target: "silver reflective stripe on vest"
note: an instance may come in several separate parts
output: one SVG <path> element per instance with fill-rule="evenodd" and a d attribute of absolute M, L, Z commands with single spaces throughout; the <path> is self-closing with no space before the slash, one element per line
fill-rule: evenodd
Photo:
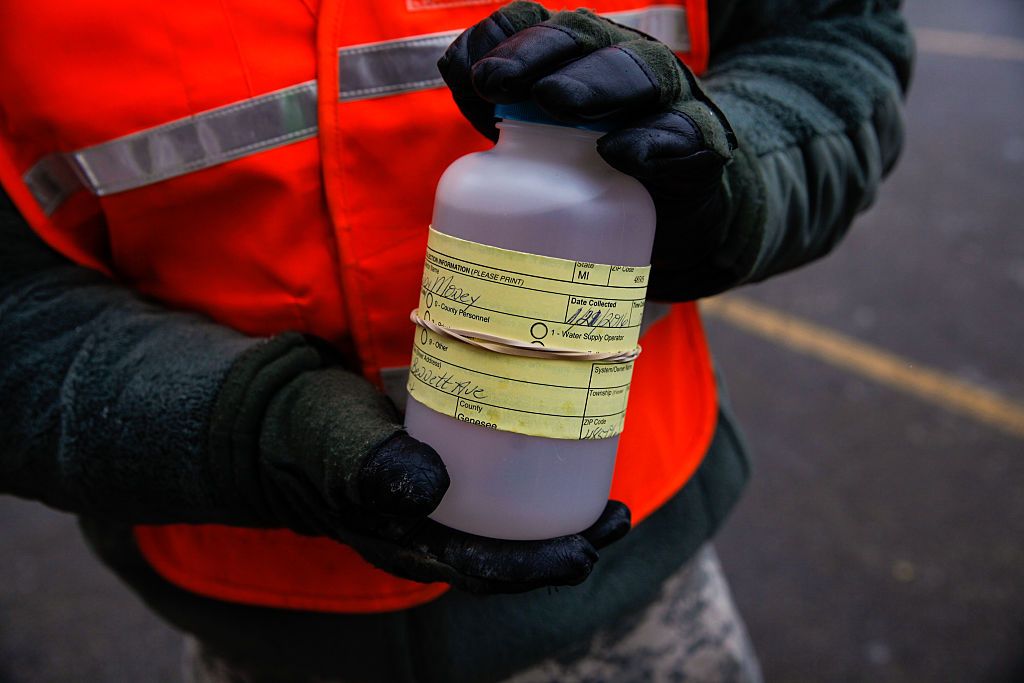
<path fill-rule="evenodd" d="M 61 154 L 52 154 L 44 157 L 34 164 L 23 176 L 23 181 L 46 215 L 51 215 L 71 194 L 86 187 L 77 174 L 72 166 L 68 156 Z"/>
<path fill-rule="evenodd" d="M 174 121 L 67 154 L 53 154 L 42 158 L 23 175 L 24 181 L 45 213 L 52 214 L 71 194 L 83 188 L 100 196 L 138 188 L 317 135 L 317 85 L 311 81 Z M 443 87 L 435 63 L 461 31 L 450 31 L 339 49 L 339 97 L 342 102 Z M 687 51 L 690 44 L 683 7 L 661 5 L 639 10 L 608 13 L 610 19 L 648 33 L 678 51 Z"/>
<path fill-rule="evenodd" d="M 442 87 L 444 84 L 435 65 L 450 44 L 462 32 L 457 30 L 347 47 L 339 49 L 339 100 L 345 102 Z M 673 51 L 684 52 L 691 48 L 684 7 L 660 5 L 637 10 L 604 13 L 606 17 L 616 22 L 639 30 L 667 44 Z"/>
<path fill-rule="evenodd" d="M 44 211 L 51 214 L 68 195 L 83 186 L 94 194 L 101 196 L 141 187 L 170 178 L 205 169 L 236 159 L 314 136 L 317 132 L 317 87 L 314 80 L 141 131 L 71 153 L 46 157 L 25 174 L 24 180 Z"/>
<path fill-rule="evenodd" d="M 94 193 L 100 196 L 144 186 L 161 180 L 214 166 L 317 134 L 317 91 L 315 82 L 311 81 L 235 104 L 211 110 L 76 152 L 71 155 Z"/>
<path fill-rule="evenodd" d="M 445 85 L 437 70 L 437 62 L 461 31 L 450 31 L 441 33 L 344 48 L 339 49 L 339 99 L 344 102 L 441 87 Z"/>

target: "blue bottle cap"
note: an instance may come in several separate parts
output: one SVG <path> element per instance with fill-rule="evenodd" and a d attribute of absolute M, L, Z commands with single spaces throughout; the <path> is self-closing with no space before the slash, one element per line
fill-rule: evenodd
<path fill-rule="evenodd" d="M 599 132 L 608 132 L 615 129 L 614 123 L 607 121 L 597 121 L 586 123 L 569 123 L 561 121 L 550 116 L 533 101 L 524 101 L 516 103 L 495 105 L 495 114 L 496 118 L 511 120 L 587 130 Z"/>

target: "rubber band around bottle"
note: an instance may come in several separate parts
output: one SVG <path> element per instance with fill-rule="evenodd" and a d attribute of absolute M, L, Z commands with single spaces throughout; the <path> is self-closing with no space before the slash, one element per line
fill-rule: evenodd
<path fill-rule="evenodd" d="M 443 327 L 422 318 L 418 314 L 418 309 L 413 309 L 410 314 L 410 320 L 418 326 L 440 335 L 449 337 L 466 344 L 494 352 L 514 356 L 548 359 L 575 360 L 614 363 L 628 363 L 637 359 L 642 351 L 640 345 L 627 352 L 591 352 L 576 350 L 542 347 L 489 334 L 448 327 Z"/>

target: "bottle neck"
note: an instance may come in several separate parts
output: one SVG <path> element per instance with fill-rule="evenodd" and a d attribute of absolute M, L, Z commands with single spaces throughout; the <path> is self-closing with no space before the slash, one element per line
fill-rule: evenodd
<path fill-rule="evenodd" d="M 568 127 L 508 120 L 498 121 L 500 133 L 495 149 L 498 153 L 514 155 L 524 154 L 536 159 L 557 160 L 576 165 L 583 163 L 605 163 L 598 153 L 596 141 L 605 133 Z"/>

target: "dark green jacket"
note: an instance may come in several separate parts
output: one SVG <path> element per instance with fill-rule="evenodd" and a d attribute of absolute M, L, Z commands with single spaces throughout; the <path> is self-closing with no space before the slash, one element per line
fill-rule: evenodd
<path fill-rule="evenodd" d="M 747 476 L 746 456 L 724 401 L 716 437 L 697 476 L 671 501 L 603 555 L 590 579 L 579 587 L 514 596 L 477 597 L 453 592 L 428 605 L 401 613 L 371 616 L 318 615 L 230 605 L 184 593 L 158 578 L 141 560 L 127 532 L 131 522 L 256 523 L 210 494 L 209 439 L 212 407 L 226 375 L 244 354 L 251 364 L 265 344 L 188 313 L 170 311 L 69 262 L 42 245 L 4 198 L 0 213 L 0 490 L 81 514 L 85 531 L 97 552 L 163 616 L 230 654 L 292 669 L 299 663 L 387 680 L 477 681 L 498 678 L 547 655 L 569 653 L 600 627 L 611 627 L 656 596 L 660 583 L 712 535 L 736 499 Z M 902 144 L 901 101 L 908 84 L 913 48 L 897 2 L 880 0 L 709 0 L 713 55 L 704 88 L 730 119 L 740 144 L 721 187 L 728 199 L 721 240 L 699 263 L 679 267 L 679 291 L 719 291 L 793 268 L 826 254 L 846 232 L 855 214 L 869 206 L 884 174 L 893 166 Z"/>

